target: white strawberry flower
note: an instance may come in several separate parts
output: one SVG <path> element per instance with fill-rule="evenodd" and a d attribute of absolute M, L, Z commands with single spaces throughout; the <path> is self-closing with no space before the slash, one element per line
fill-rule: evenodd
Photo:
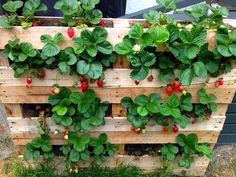
<path fill-rule="evenodd" d="M 139 53 L 141 50 L 141 46 L 138 44 L 136 44 L 134 45 L 132 51 L 133 49 L 134 53 Z"/>

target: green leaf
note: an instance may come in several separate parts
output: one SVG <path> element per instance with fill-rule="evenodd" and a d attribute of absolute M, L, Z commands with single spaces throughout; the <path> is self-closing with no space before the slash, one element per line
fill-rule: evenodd
<path fill-rule="evenodd" d="M 146 52 L 141 52 L 140 57 L 141 58 L 141 62 L 142 62 L 144 66 L 149 67 L 150 67 L 155 64 L 156 60 L 156 56 L 152 53 Z"/>
<path fill-rule="evenodd" d="M 151 10 L 153 11 L 150 11 L 144 14 L 143 18 L 144 16 L 144 20 L 145 19 L 151 24 L 156 24 L 160 21 L 158 21 L 160 18 L 160 13 L 157 11 Z"/>
<path fill-rule="evenodd" d="M 160 81 L 165 82 L 163 83 L 168 83 L 172 82 L 175 78 L 175 75 L 174 70 L 170 69 L 160 69 L 160 72 L 159 77 Z"/>
<path fill-rule="evenodd" d="M 154 42 L 157 44 L 165 42 L 169 39 L 169 34 L 168 30 L 164 27 L 161 26 L 160 28 L 159 26 L 151 29 L 149 29 L 149 30 L 152 36 Z"/>
<path fill-rule="evenodd" d="M 81 160 L 88 161 L 90 157 L 89 151 L 84 151 L 80 153 L 81 159 Z"/>
<path fill-rule="evenodd" d="M 236 43 L 233 43 L 229 45 L 229 50 L 231 53 L 232 54 L 235 56 L 236 56 Z"/>
<path fill-rule="evenodd" d="M 71 1 L 65 0 L 60 0 L 59 2 L 58 0 L 54 6 L 55 9 L 57 9 L 61 10 L 64 14 L 69 16 L 74 14 L 74 13 L 78 12 L 78 5 L 79 5 L 77 0 L 69 0 Z"/>
<path fill-rule="evenodd" d="M 108 55 L 112 53 L 113 49 L 113 48 L 110 42 L 106 41 L 105 41 L 101 43 L 97 46 L 98 51 L 104 54 Z"/>
<path fill-rule="evenodd" d="M 24 160 L 28 161 L 29 160 L 33 157 L 33 155 L 31 151 L 27 150 L 26 151 L 24 154 Z"/>
<path fill-rule="evenodd" d="M 80 153 L 73 149 L 72 149 L 70 153 L 69 157 L 72 162 L 78 162 L 80 159 Z"/>
<path fill-rule="evenodd" d="M 194 72 L 192 68 L 192 67 L 188 68 L 182 69 L 180 71 L 180 80 L 182 84 L 182 85 L 187 86 L 185 85 L 189 85 L 191 84 L 194 77 Z"/>
<path fill-rule="evenodd" d="M 96 38 L 96 42 L 97 44 L 100 43 L 104 43 L 102 42 L 106 41 L 106 39 L 108 35 L 107 31 L 103 27 L 97 26 L 99 27 L 95 27 L 93 31 L 93 34 Z"/>
<path fill-rule="evenodd" d="M 99 154 L 103 153 L 104 149 L 103 145 L 97 145 L 99 146 L 95 146 L 94 151 L 93 151 L 95 155 L 99 155 Z"/>
<path fill-rule="evenodd" d="M 95 8 L 95 4 L 96 6 L 99 2 L 99 0 L 80 0 L 80 1 L 82 4 L 82 8 L 84 8 L 86 10 L 91 10 Z"/>
<path fill-rule="evenodd" d="M 3 17 L 0 17 L 0 26 L 5 28 L 9 28 L 13 27 L 10 23 L 7 18 Z"/>
<path fill-rule="evenodd" d="M 87 46 L 86 49 L 87 52 L 91 57 L 95 57 L 97 55 L 98 51 L 98 49 L 94 46 L 90 45 L 92 46 Z"/>
<path fill-rule="evenodd" d="M 54 43 L 58 43 L 64 40 L 64 37 L 62 33 L 57 33 L 54 37 L 53 39 Z"/>
<path fill-rule="evenodd" d="M 77 70 L 77 73 L 82 74 L 80 75 L 84 75 L 87 74 L 90 68 L 90 64 L 83 60 L 80 60 L 77 64 L 77 68 L 76 66 Z"/>
<path fill-rule="evenodd" d="M 4 10 L 5 10 L 12 13 L 16 12 L 17 10 L 23 6 L 23 2 L 21 1 L 9 1 L 2 6 Z"/>
<path fill-rule="evenodd" d="M 198 61 L 200 62 L 197 62 L 193 64 L 195 75 L 201 78 L 206 78 L 207 76 L 207 70 L 206 65 L 202 62 Z"/>
<path fill-rule="evenodd" d="M 133 100 L 129 97 L 124 97 L 121 101 L 121 105 L 124 107 L 128 108 L 129 107 L 132 105 L 133 105 Z"/>
<path fill-rule="evenodd" d="M 130 29 L 129 33 L 129 37 L 134 39 L 138 39 L 137 40 L 141 39 L 144 32 L 142 24 L 138 23 L 137 23 Z"/>
<path fill-rule="evenodd" d="M 145 106 L 138 106 L 137 109 L 138 114 L 143 117 L 148 115 L 148 111 Z"/>
<path fill-rule="evenodd" d="M 68 127 L 72 125 L 73 121 L 71 117 L 63 117 L 62 116 L 61 123 L 63 126 Z"/>
<path fill-rule="evenodd" d="M 187 111 L 189 112 L 193 110 L 193 107 L 191 99 L 192 101 L 192 97 L 190 93 L 185 94 L 187 95 L 182 95 L 180 101 L 181 99 L 181 103 L 180 106 L 182 110 Z"/>
<path fill-rule="evenodd" d="M 123 55 L 125 55 L 131 53 L 133 49 L 133 47 L 135 44 L 133 40 L 127 37 L 126 37 L 122 40 L 124 41 L 115 45 L 115 50 L 118 54 Z"/>
<path fill-rule="evenodd" d="M 73 146 L 76 151 L 80 152 L 84 151 L 86 147 L 85 144 L 79 141 L 75 143 L 74 146 Z"/>
<path fill-rule="evenodd" d="M 40 37 L 40 38 L 43 43 L 49 43 L 53 41 L 53 38 L 49 35 L 45 35 L 47 34 L 43 35 Z"/>
<path fill-rule="evenodd" d="M 60 51 L 60 47 L 55 44 L 53 44 L 49 43 L 45 45 L 42 50 L 42 54 L 48 57 L 52 57 L 57 55 L 57 53 L 58 55 Z"/>
<path fill-rule="evenodd" d="M 185 48 L 184 52 L 186 56 L 190 59 L 192 59 L 196 57 L 197 57 L 197 56 L 200 51 L 200 47 L 195 44 L 191 44 L 193 45 L 189 45 Z"/>
<path fill-rule="evenodd" d="M 186 128 L 190 121 L 190 120 L 187 116 L 183 115 L 182 115 L 179 117 L 174 119 L 180 126 L 182 128 Z"/>
<path fill-rule="evenodd" d="M 194 5 L 189 8 L 188 7 L 186 11 L 190 13 L 193 17 L 197 18 L 205 16 L 207 13 L 209 8 L 208 4 L 202 3 L 203 4 L 198 4 Z"/>
<path fill-rule="evenodd" d="M 60 116 L 62 116 L 66 114 L 67 112 L 67 107 L 62 106 L 61 105 L 59 109 L 57 109 L 56 113 Z"/>
<path fill-rule="evenodd" d="M 209 72 L 209 73 L 213 73 L 217 72 L 217 71 L 219 68 L 219 62 L 214 60 L 208 60 L 206 64 L 206 67 Z"/>
<path fill-rule="evenodd" d="M 176 6 L 177 0 L 156 0 L 157 3 L 161 6 L 165 7 L 167 9 L 172 9 L 172 10 L 176 9 Z"/>
<path fill-rule="evenodd" d="M 144 66 L 140 67 L 138 67 L 133 69 L 130 75 L 133 80 L 142 81 L 148 76 L 149 72 L 149 68 Z"/>
<path fill-rule="evenodd" d="M 73 38 L 73 41 L 75 46 L 74 50 L 76 54 L 80 54 L 84 51 L 86 47 L 82 39 L 80 38 Z"/>
<path fill-rule="evenodd" d="M 167 100 L 168 105 L 172 108 L 176 108 L 179 107 L 180 103 L 180 100 L 178 96 L 174 94 L 169 97 L 168 98 L 168 102 Z"/>
<path fill-rule="evenodd" d="M 43 143 L 41 147 L 43 152 L 50 152 L 52 149 L 52 144 L 46 143 L 44 145 Z"/>
<path fill-rule="evenodd" d="M 105 144 L 106 143 L 108 138 L 106 134 L 104 133 L 103 133 L 99 135 L 98 142 L 101 144 Z"/>
<path fill-rule="evenodd" d="M 89 23 L 94 24 L 98 24 L 100 21 L 103 15 L 101 11 L 97 9 L 95 9 L 91 11 L 86 11 L 85 14 L 85 18 L 87 18 L 89 22 Z"/>
<path fill-rule="evenodd" d="M 97 79 L 101 77 L 103 72 L 103 68 L 101 63 L 97 62 L 92 62 L 94 63 L 91 63 L 87 74 L 88 74 L 89 77 L 93 79 Z"/>
<path fill-rule="evenodd" d="M 223 56 L 225 57 L 229 57 L 233 55 L 231 53 L 228 46 L 221 44 L 220 43 L 217 47 L 217 51 Z"/>
<path fill-rule="evenodd" d="M 149 100 L 147 96 L 145 95 L 141 95 L 137 96 L 134 100 L 134 103 L 141 106 L 146 106 L 144 105 L 148 104 Z"/>
<path fill-rule="evenodd" d="M 70 66 L 65 62 L 60 62 L 58 65 L 59 68 L 62 73 L 65 73 L 70 72 Z"/>
<path fill-rule="evenodd" d="M 33 156 L 33 160 L 37 161 L 38 160 L 40 159 L 40 151 L 36 150 L 35 152 L 34 150 Z"/>

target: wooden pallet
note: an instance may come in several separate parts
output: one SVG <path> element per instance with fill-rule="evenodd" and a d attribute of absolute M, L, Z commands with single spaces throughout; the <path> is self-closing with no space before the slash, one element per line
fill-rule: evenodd
<path fill-rule="evenodd" d="M 165 84 L 159 81 L 158 76 L 158 70 L 154 69 L 150 72 L 154 78 L 152 82 L 145 80 L 140 85 L 136 86 L 129 75 L 131 71 L 129 63 L 122 57 L 118 56 L 117 62 L 113 65 L 113 69 L 109 69 L 105 71 L 105 77 L 107 81 L 103 89 L 97 87 L 95 83 L 90 83 L 90 88 L 94 89 L 98 97 L 105 101 L 109 101 L 112 105 L 112 117 L 106 117 L 106 125 L 91 130 L 89 134 L 96 136 L 103 132 L 107 133 L 110 142 L 116 144 L 120 144 L 121 150 L 115 158 L 109 158 L 105 164 L 112 167 L 122 163 L 136 165 L 145 170 L 151 170 L 161 165 L 161 158 L 148 156 L 138 157 L 124 155 L 124 144 L 157 144 L 176 143 L 176 134 L 172 133 L 164 133 L 161 131 L 162 127 L 151 122 L 148 124 L 146 134 L 138 135 L 130 131 L 130 124 L 126 119 L 125 114 L 126 110 L 120 104 L 120 100 L 127 95 L 133 98 L 141 94 L 161 93 L 162 98 L 166 99 Z M 23 147 L 38 135 L 35 125 L 36 118 L 24 118 L 22 111 L 22 104 L 40 104 L 47 103 L 51 86 L 56 83 L 62 86 L 68 87 L 74 91 L 80 91 L 80 89 L 72 87 L 78 80 L 78 76 L 61 75 L 55 70 L 46 70 L 46 79 L 42 80 L 35 78 L 32 83 L 32 87 L 28 90 L 25 86 L 25 82 L 27 74 L 20 78 L 14 78 L 14 73 L 6 59 L 0 58 L 0 100 L 4 103 L 14 143 L 19 146 Z M 213 93 L 217 95 L 218 112 L 212 114 L 209 119 L 203 123 L 198 122 L 190 125 L 185 129 L 180 129 L 179 133 L 188 134 L 193 133 L 197 134 L 201 143 L 206 142 L 210 143 L 213 148 L 223 127 L 228 104 L 231 103 L 236 90 L 235 80 L 236 78 L 236 65 L 231 72 L 217 78 L 207 78 L 209 85 L 206 89 L 208 93 Z M 45 34 L 54 35 L 60 31 L 65 37 L 65 42 L 61 43 L 61 47 L 73 46 L 72 41 L 66 35 L 66 27 L 35 27 L 23 30 L 20 26 L 9 30 L 0 28 L 1 30 L 0 50 L 4 49 L 4 45 L 10 40 L 14 40 L 17 36 L 23 42 L 29 42 L 33 44 L 34 48 L 41 49 L 44 45 L 40 40 L 40 35 Z M 138 21 L 131 20 L 110 20 L 106 22 L 112 22 L 113 28 L 108 28 L 108 40 L 114 45 L 122 40 L 132 25 Z M 190 170 L 186 170 L 188 175 L 196 175 L 203 176 L 210 161 L 204 158 L 197 157 Z M 198 103 L 199 99 L 197 93 L 199 89 L 203 87 L 206 79 L 194 79 L 192 85 L 185 88 L 192 94 L 193 103 Z M 215 32 L 208 30 L 207 40 L 209 44 L 209 49 L 213 49 L 216 47 L 215 36 Z M 53 145 L 60 145 L 65 144 L 62 134 L 57 135 L 51 135 Z M 63 128 L 57 125 L 49 118 L 47 121 L 52 132 L 57 129 L 63 132 Z M 223 76 L 225 83 L 223 87 L 215 88 L 215 82 Z M 183 169 L 178 167 L 175 161 L 175 173 L 180 174 Z M 56 23 L 58 19 L 43 19 L 46 21 Z M 76 29 L 76 35 L 80 34 L 81 30 Z M 140 24 L 146 21 L 139 20 Z M 158 50 L 166 50 L 163 47 Z"/>

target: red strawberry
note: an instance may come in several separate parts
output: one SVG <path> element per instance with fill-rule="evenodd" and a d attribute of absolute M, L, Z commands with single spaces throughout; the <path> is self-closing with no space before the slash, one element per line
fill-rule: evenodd
<path fill-rule="evenodd" d="M 81 83 L 85 82 L 85 78 L 84 77 L 80 77 L 80 83 L 83 84 Z"/>
<path fill-rule="evenodd" d="M 87 91 L 86 90 L 88 89 L 88 84 L 85 82 L 84 81 L 81 85 L 81 88 L 83 93 Z"/>
<path fill-rule="evenodd" d="M 185 89 L 184 86 L 181 85 L 178 89 L 178 90 L 181 94 Z"/>
<path fill-rule="evenodd" d="M 167 86 L 166 91 L 166 93 L 170 96 L 171 96 L 173 92 L 173 88 L 171 86 Z"/>
<path fill-rule="evenodd" d="M 33 23 L 33 25 L 34 27 L 39 26 L 41 26 L 38 24 L 40 23 L 36 21 L 36 22 Z"/>
<path fill-rule="evenodd" d="M 219 81 L 218 80 L 215 84 L 215 88 L 216 86 L 218 88 L 220 85 Z"/>
<path fill-rule="evenodd" d="M 38 75 L 40 78 L 44 78 L 46 74 L 45 71 L 40 71 L 39 73 L 38 71 Z"/>
<path fill-rule="evenodd" d="M 163 127 L 162 131 L 164 132 L 168 132 L 168 128 L 167 127 Z"/>
<path fill-rule="evenodd" d="M 176 127 L 173 127 L 173 132 L 176 133 L 179 131 L 178 127 L 174 126 Z"/>
<path fill-rule="evenodd" d="M 73 34 L 75 33 L 73 28 L 68 28 L 67 31 L 68 36 L 71 38 L 75 35 Z"/>
<path fill-rule="evenodd" d="M 28 77 L 26 81 L 27 84 L 31 84 L 32 82 L 32 78 L 30 77 Z"/>
<path fill-rule="evenodd" d="M 136 80 L 135 79 L 135 84 L 138 85 L 139 85 L 140 82 Z"/>
<path fill-rule="evenodd" d="M 51 93 L 54 95 L 59 94 L 60 90 L 58 87 L 54 87 L 52 88 L 51 89 Z"/>
<path fill-rule="evenodd" d="M 136 131 L 137 134 L 141 134 L 142 132 L 142 130 L 140 129 Z"/>
<path fill-rule="evenodd" d="M 173 88 L 175 91 L 179 91 L 178 90 L 181 85 L 182 84 L 178 81 L 174 81 L 173 84 Z"/>
<path fill-rule="evenodd" d="M 105 21 L 104 20 L 100 20 L 99 25 L 103 27 L 105 27 Z"/>
<path fill-rule="evenodd" d="M 98 80 L 97 83 L 98 87 L 102 88 L 104 84 L 102 80 Z"/>
<path fill-rule="evenodd" d="M 26 88 L 30 88 L 31 87 L 31 83 L 26 83 Z"/>
<path fill-rule="evenodd" d="M 131 131 L 135 131 L 136 130 L 135 127 L 131 127 Z"/>
<path fill-rule="evenodd" d="M 219 85 L 222 85 L 220 86 L 224 85 L 224 81 L 225 80 L 221 79 L 217 82 L 219 82 Z"/>

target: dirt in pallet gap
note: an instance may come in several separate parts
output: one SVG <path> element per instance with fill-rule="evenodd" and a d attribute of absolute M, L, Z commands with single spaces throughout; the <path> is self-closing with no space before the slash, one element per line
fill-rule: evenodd
<path fill-rule="evenodd" d="M 53 107 L 48 104 L 23 104 L 22 107 L 23 117 L 25 118 L 38 117 L 40 113 L 40 112 L 44 112 L 46 118 L 49 117 L 51 117 L 52 113 L 51 110 L 52 108 Z M 105 116 L 107 117 L 111 117 L 112 113 L 112 108 L 110 104 L 108 111 L 107 111 Z"/>

